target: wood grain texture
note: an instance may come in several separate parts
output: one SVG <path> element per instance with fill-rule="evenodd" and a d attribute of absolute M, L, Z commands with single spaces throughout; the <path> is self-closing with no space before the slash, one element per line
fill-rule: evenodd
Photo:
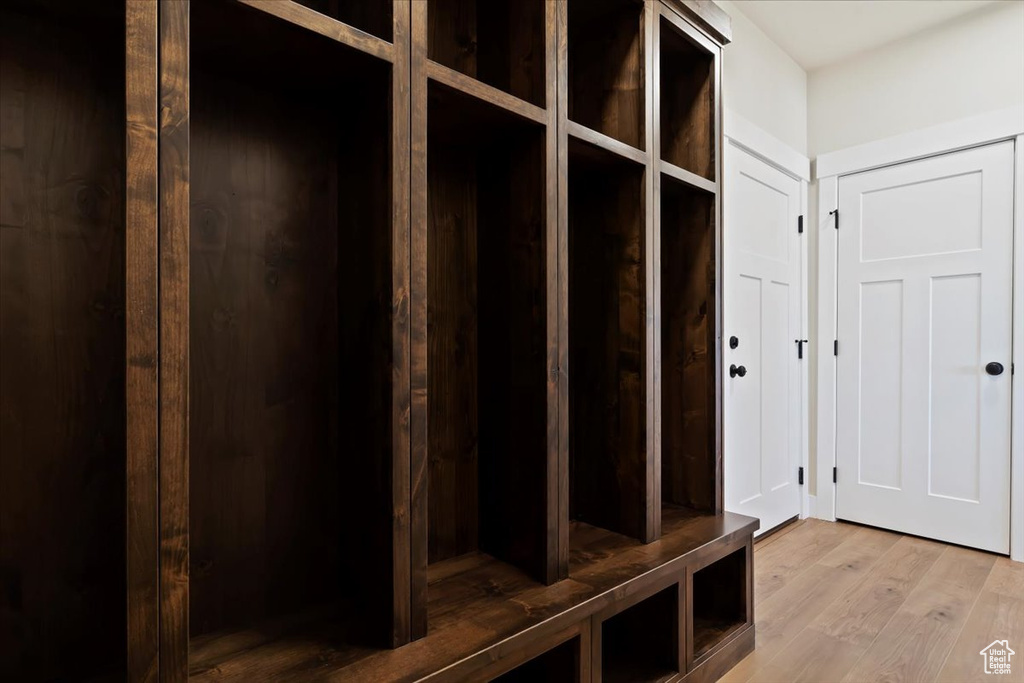
<path fill-rule="evenodd" d="M 393 61 L 395 55 L 393 46 L 385 38 L 381 38 L 322 14 L 305 5 L 313 3 L 301 3 L 290 0 L 234 0 L 240 3 L 310 32 L 316 33 L 360 51 L 386 61 Z M 353 20 L 358 19 L 367 21 L 366 26 L 374 25 L 379 29 L 387 23 L 386 13 L 373 11 L 368 12 L 364 9 L 352 10 L 357 6 L 365 7 L 375 3 L 359 3 L 345 2 L 341 4 L 347 9 L 342 10 L 335 0 L 325 0 L 328 4 L 339 8 L 338 16 Z M 382 2 L 378 5 L 390 4 Z"/>
<path fill-rule="evenodd" d="M 671 183 L 662 183 L 660 232 L 661 328 L 661 431 L 662 497 L 667 501 L 709 511 L 715 510 L 716 494 L 715 368 L 717 359 L 715 351 L 714 302 L 716 263 L 714 220 L 715 197 L 702 192 L 690 191 Z"/>
<path fill-rule="evenodd" d="M 354 28 L 382 39 L 396 44 L 395 59 L 396 66 L 402 57 L 397 45 L 400 41 L 396 27 L 397 16 L 408 9 L 408 0 L 395 2 L 388 0 L 376 2 L 352 2 L 348 0 L 295 0 L 299 4 L 304 5 Z"/>
<path fill-rule="evenodd" d="M 188 0 L 159 0 L 160 113 L 158 154 L 159 162 L 159 273 L 160 357 L 159 370 L 160 406 L 160 679 L 167 681 L 184 681 L 188 675 L 189 597 L 189 253 L 190 151 L 189 128 L 189 24 L 191 4 Z"/>
<path fill-rule="evenodd" d="M 552 76 L 546 79 L 546 118 L 544 159 L 545 167 L 544 209 L 546 220 L 543 241 L 545 278 L 546 410 L 546 429 L 547 453 L 545 478 L 546 534 L 546 558 L 545 583 L 552 583 L 568 576 L 567 536 L 562 534 L 563 521 L 568 519 L 568 492 L 567 488 L 568 444 L 560 442 L 561 394 L 561 374 L 559 370 L 559 342 L 562 308 L 559 273 L 561 216 L 559 212 L 560 159 L 559 150 L 558 79 L 555 75 L 558 69 L 558 3 L 545 2 L 545 72 Z"/>
<path fill-rule="evenodd" d="M 427 2 L 411 2 L 410 91 L 410 170 L 410 382 L 411 386 L 410 441 L 410 620 L 412 640 L 427 634 L 428 499 L 428 395 L 429 387 L 428 364 L 428 203 L 427 147 L 428 143 L 427 14 Z"/>
<path fill-rule="evenodd" d="M 396 57 L 392 73 L 391 168 L 392 196 L 392 340 L 393 356 L 392 389 L 392 426 L 393 462 L 391 475 L 393 560 L 392 646 L 399 646 L 408 642 L 412 637 L 411 589 L 412 585 L 411 468 L 411 206 L 411 104 L 410 81 L 412 40 L 410 0 L 401 0 L 394 5 L 393 37 Z"/>
<path fill-rule="evenodd" d="M 929 571 L 881 631 L 877 639 L 845 677 L 843 681 L 880 680 L 934 680 L 943 666 L 944 655 L 952 648 L 972 609 L 995 561 L 995 556 L 949 545 L 942 553 Z M 978 646 L 979 651 L 990 642 Z"/>
<path fill-rule="evenodd" d="M 671 8 L 683 18 L 693 23 L 719 44 L 724 46 L 732 41 L 731 18 L 714 0 L 661 0 L 666 6 Z"/>
<path fill-rule="evenodd" d="M 480 549 L 512 562 L 537 577 L 547 577 L 547 529 L 546 286 L 544 242 L 548 223 L 545 207 L 545 137 L 542 131 L 440 86 L 432 85 L 429 143 L 428 337 L 430 435 L 429 526 L 431 562 Z"/>
<path fill-rule="evenodd" d="M 957 681 L 986 680 L 979 651 L 997 638 L 1020 638 L 1019 602 L 1024 570 L 1007 559 L 980 552 L 865 527 L 808 520 L 769 543 L 756 545 L 756 574 L 760 585 L 771 584 L 765 575 L 777 573 L 779 558 L 811 545 L 819 549 L 805 557 L 802 570 L 757 606 L 758 648 L 723 677 L 722 681 L 850 681 L 873 680 L 901 681 L 924 680 Z M 834 545 L 836 527 L 852 530 L 839 545 Z"/>
<path fill-rule="evenodd" d="M 556 257 L 557 267 L 552 273 L 556 275 L 557 303 L 556 315 L 557 353 L 557 412 L 558 471 L 557 486 L 558 503 L 557 526 L 557 559 L 559 579 L 567 578 L 569 565 L 570 527 L 571 474 L 570 435 L 571 429 L 569 413 L 570 397 L 569 311 L 568 170 L 568 72 L 566 66 L 568 57 L 567 0 L 557 0 L 554 4 L 556 78 L 554 83 L 556 102 L 556 124 L 554 134 L 556 142 L 556 210 L 557 214 Z"/>
<path fill-rule="evenodd" d="M 696 175 L 713 181 L 715 177 L 715 91 L 714 54 L 692 39 L 685 29 L 663 16 L 660 20 L 660 57 L 661 61 L 660 86 L 661 158 Z"/>
<path fill-rule="evenodd" d="M 309 36 L 293 68 L 310 56 L 329 61 L 320 88 L 296 78 L 253 77 L 230 60 L 247 63 L 247 53 L 219 56 L 217 36 L 201 28 L 193 34 L 192 191 L 191 309 L 192 343 L 190 534 L 190 636 L 241 630 L 313 608 L 343 608 L 363 615 L 361 632 L 349 636 L 374 644 L 393 643 L 394 600 L 393 495 L 394 442 L 394 299 L 391 83 L 385 66 L 318 36 Z M 211 23 L 204 7 L 196 9 L 196 25 Z M 360 108 L 347 107 L 349 97 L 359 98 Z M 287 28 L 272 19 L 266 30 Z M 326 629 L 342 615 L 323 619 Z"/>
<path fill-rule="evenodd" d="M 546 105 L 546 55 L 545 51 L 546 13 L 545 0 L 429 0 L 428 5 L 428 58 L 543 109 Z"/>
<path fill-rule="evenodd" d="M 647 496 L 646 402 L 644 376 L 645 304 L 644 269 L 644 198 L 641 172 L 637 168 L 595 164 L 570 153 L 568 176 L 569 301 L 570 407 L 571 517 L 641 539 L 647 535 L 645 511 Z"/>
<path fill-rule="evenodd" d="M 567 4 L 567 64 L 569 84 L 567 105 L 569 119 L 638 149 L 643 149 L 645 142 L 644 3 L 631 0 L 578 0 Z"/>
<path fill-rule="evenodd" d="M 342 639 L 325 640 L 322 632 L 301 629 L 284 639 L 268 640 L 265 634 L 249 632 L 241 642 L 202 641 L 206 667 L 193 676 L 198 681 L 254 680 L 297 681 L 305 680 L 390 682 L 395 680 L 440 682 L 478 680 L 481 672 L 497 673 L 495 663 L 522 651 L 542 652 L 563 641 L 566 630 L 599 612 L 614 613 L 625 596 L 647 593 L 652 585 L 662 586 L 680 580 L 690 563 L 705 564 L 730 543 L 747 543 L 757 521 L 738 515 L 698 515 L 674 507 L 664 512 L 665 533 L 660 541 L 646 545 L 598 528 L 579 529 L 572 552 L 571 579 L 545 587 L 519 570 L 484 553 L 471 553 L 430 565 L 429 635 L 395 650 L 361 649 Z"/>
<path fill-rule="evenodd" d="M 123 6 L 109 1 L 66 14 L 43 3 L 5 3 L 0 10 L 0 406 L 0 680 L 48 680 L 81 677 L 126 678 L 126 539 L 125 104 L 125 19 Z"/>
<path fill-rule="evenodd" d="M 511 95 L 499 89 L 476 80 L 450 67 L 433 62 L 427 62 L 426 69 L 429 78 L 471 96 L 482 100 L 537 123 L 547 123 L 548 113 L 542 108 Z"/>
<path fill-rule="evenodd" d="M 158 440 L 159 431 L 158 344 L 158 227 L 157 204 L 158 182 L 157 154 L 158 106 L 158 7 L 156 3 L 125 3 L 126 73 L 126 304 L 127 496 L 128 679 L 134 682 L 157 681 L 159 670 L 159 507 Z"/>

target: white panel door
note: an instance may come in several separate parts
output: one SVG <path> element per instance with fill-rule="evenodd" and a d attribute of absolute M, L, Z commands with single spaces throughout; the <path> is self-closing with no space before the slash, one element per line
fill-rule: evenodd
<path fill-rule="evenodd" d="M 837 418 L 837 517 L 991 551 L 1008 553 L 1009 540 L 1013 175 L 1013 143 L 1006 142 L 839 178 Z"/>
<path fill-rule="evenodd" d="M 760 518 L 760 534 L 801 513 L 798 477 L 802 439 L 800 363 L 796 341 L 802 338 L 801 235 L 797 232 L 801 198 L 801 182 L 729 143 L 726 147 L 725 225 L 724 359 L 725 509 Z M 731 348 L 731 337 L 736 338 L 736 348 Z M 729 372 L 733 365 L 742 375 Z"/>

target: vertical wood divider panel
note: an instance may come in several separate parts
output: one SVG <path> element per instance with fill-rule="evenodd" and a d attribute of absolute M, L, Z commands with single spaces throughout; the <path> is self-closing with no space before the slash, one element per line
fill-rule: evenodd
<path fill-rule="evenodd" d="M 190 0 L 159 0 L 160 123 L 159 128 L 159 289 L 160 353 L 159 369 L 160 409 L 160 677 L 162 681 L 185 681 L 188 677 L 188 535 L 189 529 L 188 490 L 189 304 L 189 31 Z"/>
<path fill-rule="evenodd" d="M 645 127 L 645 147 L 648 151 L 644 185 L 645 217 L 644 251 L 643 255 L 645 291 L 644 301 L 646 338 L 643 364 L 645 380 L 645 470 L 646 484 L 644 493 L 645 515 L 644 542 L 652 542 L 661 537 L 661 448 L 659 422 L 660 394 L 660 210 L 660 118 L 658 92 L 659 43 L 656 39 L 660 20 L 660 3 L 645 2 L 642 22 L 645 78 L 644 83 L 645 108 L 647 120 Z"/>
<path fill-rule="evenodd" d="M 549 109 L 555 109 L 557 152 L 556 158 L 557 180 L 556 210 L 557 214 L 556 278 L 557 298 L 557 393 L 559 464 L 558 491 L 558 555 L 559 579 L 568 577 L 570 513 L 569 414 L 568 291 L 569 272 L 568 249 L 568 126 L 567 17 L 567 0 L 557 0 L 555 4 L 556 42 L 556 98 L 548 103 Z"/>
<path fill-rule="evenodd" d="M 126 397 L 127 463 L 126 485 L 127 537 L 127 679 L 133 683 L 156 681 L 159 674 L 159 503 L 158 444 L 159 434 L 158 333 L 158 218 L 157 214 L 158 40 L 158 15 L 156 3 L 125 2 L 126 45 L 126 277 Z"/>
<path fill-rule="evenodd" d="M 392 420 L 393 440 L 392 492 L 393 498 L 393 608 L 392 645 L 396 647 L 409 642 L 413 632 L 411 618 L 412 573 L 411 524 L 411 497 L 410 424 L 411 420 L 410 289 L 410 128 L 411 0 L 398 0 L 394 6 L 394 58 L 392 70 L 392 183 L 393 201 L 392 240 L 393 306 L 392 313 L 393 335 L 393 416 Z"/>
<path fill-rule="evenodd" d="M 559 193 L 561 181 L 561 147 L 559 143 L 559 86 L 560 82 L 558 54 L 561 45 L 558 24 L 559 2 L 545 2 L 545 66 L 546 146 L 545 155 L 546 223 L 545 238 L 546 264 L 545 268 L 547 311 L 546 323 L 547 363 L 547 468 L 545 485 L 547 530 L 545 567 L 547 584 L 568 577 L 567 527 L 568 523 L 568 447 L 561 437 L 562 403 L 561 399 L 562 375 L 560 371 L 559 342 L 560 330 L 563 323 L 560 287 L 560 249 L 561 229 Z"/>
<path fill-rule="evenodd" d="M 427 633 L 427 569 L 428 557 L 427 524 L 427 445 L 428 441 L 427 404 L 428 381 L 427 362 L 427 110 L 428 95 L 426 70 L 427 56 L 427 0 L 413 0 L 411 6 L 410 124 L 411 173 L 410 226 L 410 279 L 411 283 L 410 348 L 411 407 L 410 428 L 411 451 L 410 488 L 411 611 L 410 634 L 412 639 L 422 638 Z"/>

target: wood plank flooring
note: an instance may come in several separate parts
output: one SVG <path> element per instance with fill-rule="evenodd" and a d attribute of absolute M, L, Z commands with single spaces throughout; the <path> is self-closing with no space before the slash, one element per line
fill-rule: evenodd
<path fill-rule="evenodd" d="M 992 680 L 1024 682 L 1024 565 L 992 554 L 850 524 L 806 520 L 794 523 L 755 545 L 755 593 L 756 649 L 721 679 L 725 683 L 799 682 L 830 683 L 937 681 L 952 683 Z M 986 676 L 980 651 L 996 639 L 1006 639 L 1017 654 L 1012 659 L 1012 675 Z"/>

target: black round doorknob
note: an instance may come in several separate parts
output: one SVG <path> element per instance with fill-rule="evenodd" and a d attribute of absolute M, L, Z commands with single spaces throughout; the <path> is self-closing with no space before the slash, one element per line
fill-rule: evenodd
<path fill-rule="evenodd" d="M 731 364 L 729 370 L 730 377 L 734 378 L 738 376 L 742 378 L 747 374 L 747 370 L 743 365 L 738 366 Z"/>
<path fill-rule="evenodd" d="M 990 362 L 985 367 L 986 371 L 989 375 L 996 376 L 1000 375 L 1004 372 L 1004 367 L 1001 363 L 997 362 Z"/>

